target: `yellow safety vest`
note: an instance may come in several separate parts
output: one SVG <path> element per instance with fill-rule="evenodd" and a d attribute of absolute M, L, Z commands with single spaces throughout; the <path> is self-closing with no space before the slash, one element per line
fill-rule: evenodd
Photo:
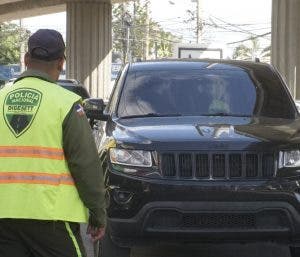
<path fill-rule="evenodd" d="M 16 82 L 13 86 L 5 88 L 0 91 L 0 116 L 2 120 L 0 124 L 0 218 L 12 218 L 46 220 L 58 220 L 76 222 L 87 222 L 87 210 L 80 199 L 65 158 L 63 148 L 62 125 L 66 116 L 75 102 L 79 101 L 80 97 L 66 90 L 55 84 L 32 77 L 28 77 Z"/>

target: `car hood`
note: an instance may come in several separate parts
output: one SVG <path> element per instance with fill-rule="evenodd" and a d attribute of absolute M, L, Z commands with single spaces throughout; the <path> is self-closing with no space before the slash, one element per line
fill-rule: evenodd
<path fill-rule="evenodd" d="M 291 120 L 272 118 L 224 117 L 167 117 L 119 119 L 114 120 L 113 138 L 120 144 L 128 146 L 134 144 L 142 144 L 151 148 L 155 145 L 177 149 L 179 144 L 181 145 L 180 149 L 205 149 L 209 148 L 216 149 L 242 149 L 260 146 L 269 148 L 270 145 L 275 146 L 294 143 L 296 144 L 300 142 L 300 131 L 299 133 L 300 124 L 299 120 Z M 210 142 L 210 144 L 205 143 Z"/>

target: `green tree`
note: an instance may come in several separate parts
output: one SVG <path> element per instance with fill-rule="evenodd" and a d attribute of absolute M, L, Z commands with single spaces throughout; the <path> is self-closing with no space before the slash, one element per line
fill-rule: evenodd
<path fill-rule="evenodd" d="M 128 25 L 127 23 L 125 24 L 125 14 L 127 7 L 128 3 L 122 3 L 120 4 L 115 4 L 113 8 L 112 15 L 113 20 L 112 18 L 113 38 L 113 52 L 117 54 L 114 55 L 122 56 L 121 57 L 124 63 L 125 62 L 127 45 L 126 36 L 127 33 L 125 25 Z"/>
<path fill-rule="evenodd" d="M 261 54 L 262 58 L 266 58 L 270 59 L 271 55 L 271 46 L 267 46 L 269 47 L 265 47 L 262 51 Z"/>
<path fill-rule="evenodd" d="M 26 41 L 29 38 L 30 32 L 23 29 L 22 29 L 17 25 L 13 23 L 0 23 L 0 65 L 3 65 L 19 63 L 20 59 L 20 48 L 22 43 Z"/>
<path fill-rule="evenodd" d="M 265 48 L 261 49 L 260 44 L 258 38 L 252 38 L 248 41 L 250 41 L 250 45 L 241 44 L 234 49 L 232 57 L 233 59 L 246 60 L 252 60 L 256 58 L 259 58 L 263 60 L 268 62 L 270 58 L 270 51 L 271 47 L 269 46 Z"/>
<path fill-rule="evenodd" d="M 148 56 L 157 58 L 168 57 L 172 55 L 172 46 L 174 42 L 178 42 L 178 40 L 172 33 L 164 31 L 159 24 L 150 17 L 149 8 L 149 0 L 135 0 L 134 2 L 128 3 L 115 4 L 113 8 L 113 50 L 121 55 L 123 62 L 133 59 L 147 59 Z"/>
<path fill-rule="evenodd" d="M 251 54 L 251 49 L 247 46 L 243 44 L 242 44 L 238 46 L 234 49 L 234 50 L 232 58 L 235 59 L 241 59 L 243 60 L 252 59 Z"/>
<path fill-rule="evenodd" d="M 157 58 L 162 58 L 171 57 L 173 54 L 173 44 L 181 41 L 180 40 L 180 39 L 175 37 L 172 33 L 164 31 L 162 28 L 158 27 L 158 28 L 159 29 L 150 31 L 150 35 L 152 39 L 150 44 L 150 48 L 152 51 L 152 55 L 153 55 Z"/>

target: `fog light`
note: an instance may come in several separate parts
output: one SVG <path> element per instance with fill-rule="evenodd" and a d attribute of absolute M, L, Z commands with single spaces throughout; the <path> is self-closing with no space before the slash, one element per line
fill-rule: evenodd
<path fill-rule="evenodd" d="M 115 201 L 119 204 L 127 204 L 131 201 L 133 197 L 133 193 L 128 191 L 114 190 L 113 197 Z"/>

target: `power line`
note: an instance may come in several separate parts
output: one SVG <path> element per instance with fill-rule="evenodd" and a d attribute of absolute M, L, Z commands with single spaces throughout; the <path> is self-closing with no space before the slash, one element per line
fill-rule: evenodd
<path fill-rule="evenodd" d="M 244 28 L 239 28 L 241 27 L 236 25 L 223 20 L 223 19 L 216 17 L 210 14 L 209 16 L 226 24 L 230 26 L 240 30 L 242 32 L 256 36 L 257 36 L 256 34 L 251 32 L 251 31 L 243 29 Z M 212 22 L 215 22 L 212 20 L 211 18 Z"/>
<path fill-rule="evenodd" d="M 272 34 L 270 33 L 272 32 L 268 32 L 266 33 L 252 37 L 242 40 L 233 42 L 227 43 L 227 45 L 233 44 L 240 43 L 250 40 L 255 39 L 260 37 L 264 37 L 264 36 Z"/>

